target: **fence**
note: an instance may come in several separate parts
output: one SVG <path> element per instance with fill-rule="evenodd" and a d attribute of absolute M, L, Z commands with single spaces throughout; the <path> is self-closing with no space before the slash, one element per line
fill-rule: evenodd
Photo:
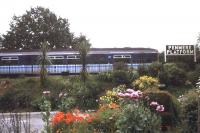
<path fill-rule="evenodd" d="M 38 74 L 40 70 L 40 66 L 38 65 L 13 65 L 11 66 L 0 66 L 0 74 Z M 81 69 L 82 69 L 82 65 L 80 64 L 71 64 L 69 65 L 48 65 L 47 67 L 47 71 L 51 74 L 58 74 L 63 72 L 76 73 L 80 73 Z M 113 70 L 113 65 L 111 64 L 87 64 L 87 71 L 90 73 L 95 73 L 111 71 Z M 128 68 L 133 68 L 137 69 L 137 67 L 141 64 L 127 64 L 128 66 Z"/>

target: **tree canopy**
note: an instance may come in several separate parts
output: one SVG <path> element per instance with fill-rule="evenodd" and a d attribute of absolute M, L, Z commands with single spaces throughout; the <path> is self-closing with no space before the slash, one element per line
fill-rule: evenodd
<path fill-rule="evenodd" d="M 89 42 L 89 40 L 87 40 L 85 36 L 81 35 L 80 36 L 80 37 L 74 39 L 74 45 L 75 43 L 74 48 L 74 49 L 78 51 L 79 52 L 82 65 L 81 78 L 83 79 L 84 83 L 87 77 L 86 61 L 86 57 L 90 49 L 91 45 Z"/>
<path fill-rule="evenodd" d="M 73 34 L 71 33 L 70 32 L 68 20 L 60 17 L 58 17 L 52 12 L 48 9 L 41 7 L 37 7 L 35 8 L 31 8 L 30 11 L 26 11 L 26 13 L 21 16 L 14 16 L 10 24 L 10 29 L 7 33 L 3 35 L 3 45 L 4 49 L 13 49 L 17 50 L 26 49 L 40 49 L 41 47 L 41 43 L 45 41 L 49 41 L 49 46 L 48 46 L 50 49 L 55 48 L 66 48 L 71 45 L 73 38 Z"/>

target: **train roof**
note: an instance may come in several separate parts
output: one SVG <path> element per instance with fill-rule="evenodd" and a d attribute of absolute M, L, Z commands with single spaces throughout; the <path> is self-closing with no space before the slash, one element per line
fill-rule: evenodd
<path fill-rule="evenodd" d="M 119 53 L 124 54 L 141 53 L 158 53 L 158 50 L 150 48 L 91 48 L 88 54 L 121 54 Z M 41 54 L 41 50 L 23 50 L 19 51 L 21 50 L 16 51 L 18 50 L 13 51 L 15 50 L 10 51 L 6 50 L 1 50 L 0 52 L 0 56 L 9 56 L 14 55 L 12 56 L 16 55 L 20 56 L 21 55 L 39 55 Z M 76 51 L 72 49 L 68 48 L 70 49 L 59 49 L 49 50 L 48 55 L 58 55 L 73 54 L 71 55 L 75 54 L 79 54 L 78 51 Z"/>

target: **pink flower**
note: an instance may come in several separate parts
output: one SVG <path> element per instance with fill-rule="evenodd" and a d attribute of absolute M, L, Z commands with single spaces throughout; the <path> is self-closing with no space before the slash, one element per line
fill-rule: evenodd
<path fill-rule="evenodd" d="M 139 98 L 139 96 L 137 92 L 133 92 L 132 94 L 131 92 L 131 98 L 137 98 L 135 99 Z"/>
<path fill-rule="evenodd" d="M 131 94 L 129 93 L 125 93 L 123 94 L 127 97 L 131 97 Z"/>
<path fill-rule="evenodd" d="M 130 93 L 136 92 L 132 89 L 127 89 L 126 91 Z"/>
<path fill-rule="evenodd" d="M 164 110 L 164 106 L 163 105 L 159 105 L 156 107 L 156 111 L 161 112 L 165 111 Z"/>
<path fill-rule="evenodd" d="M 123 93 L 119 92 L 117 95 L 121 97 L 124 97 L 125 95 Z"/>
<path fill-rule="evenodd" d="M 150 106 L 154 106 L 155 107 L 159 105 L 157 102 L 153 101 L 150 103 Z"/>
<path fill-rule="evenodd" d="M 143 93 L 139 90 L 135 92 L 137 92 L 140 98 L 141 96 L 142 98 Z"/>

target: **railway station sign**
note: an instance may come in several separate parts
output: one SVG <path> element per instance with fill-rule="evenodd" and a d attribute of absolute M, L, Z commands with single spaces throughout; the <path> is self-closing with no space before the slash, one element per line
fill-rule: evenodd
<path fill-rule="evenodd" d="M 172 56 L 175 55 L 193 55 L 194 57 L 194 62 L 196 62 L 196 56 L 195 45 L 166 45 L 165 58 L 165 63 L 166 61 L 166 57 L 172 55 Z"/>
<path fill-rule="evenodd" d="M 194 45 L 166 45 L 166 55 L 194 55 L 195 51 L 195 50 L 194 47 L 195 49 Z"/>

